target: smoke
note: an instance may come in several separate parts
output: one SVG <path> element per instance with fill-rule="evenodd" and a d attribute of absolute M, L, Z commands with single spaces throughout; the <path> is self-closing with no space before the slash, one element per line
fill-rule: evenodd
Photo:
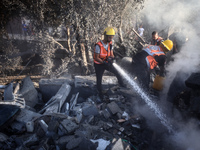
<path fill-rule="evenodd" d="M 176 0 L 178 1 L 170 0 L 146 0 L 144 4 L 144 8 L 142 11 L 142 13 L 145 17 L 150 27 L 151 28 L 160 31 L 167 28 L 168 30 L 168 36 L 162 38 L 168 38 L 172 33 L 177 32 L 181 33 L 185 37 L 189 39 L 182 47 L 179 53 L 173 55 L 174 61 L 169 63 L 166 69 L 168 73 L 166 79 L 164 91 L 167 92 L 172 81 L 178 72 L 180 71 L 184 73 L 190 74 L 195 71 L 199 71 L 200 57 L 199 43 L 200 39 L 200 32 L 199 28 L 200 22 L 200 15 L 197 14 L 200 10 L 200 0 L 190 0 L 192 1 L 184 0 Z M 183 37 L 179 37 L 180 42 L 181 41 Z"/>
<path fill-rule="evenodd" d="M 147 0 L 144 4 L 144 8 L 142 12 L 146 18 L 151 28 L 155 28 L 159 31 L 168 28 L 168 37 L 164 37 L 165 39 L 169 37 L 171 33 L 176 32 L 181 32 L 183 36 L 188 37 L 188 40 L 185 45 L 181 48 L 179 53 L 173 56 L 175 60 L 169 64 L 166 69 L 168 73 L 165 86 L 164 91 L 167 92 L 172 81 L 176 75 L 178 71 L 189 74 L 195 71 L 198 71 L 198 66 L 200 63 L 200 58 L 199 60 L 200 55 L 199 46 L 200 36 L 199 38 L 200 33 L 199 29 L 200 21 L 200 16 L 197 14 L 200 10 L 200 0 L 190 0 L 192 1 L 184 0 L 180 0 L 176 1 L 172 0 Z"/>
<path fill-rule="evenodd" d="M 175 134 L 169 137 L 172 142 L 174 142 L 174 145 L 176 145 L 182 149 L 189 150 L 199 150 L 200 148 L 199 140 L 200 134 L 199 128 L 198 126 L 199 124 L 200 123 L 195 120 L 192 120 L 192 119 L 188 121 L 188 123 L 181 126 L 179 126 L 179 131 Z"/>
<path fill-rule="evenodd" d="M 151 29 L 155 29 L 158 31 L 165 29 L 169 30 L 164 38 L 167 39 L 173 33 L 181 33 L 183 36 L 188 38 L 188 40 L 179 50 L 181 51 L 174 55 L 173 54 L 174 61 L 171 61 L 166 68 L 167 72 L 166 81 L 165 79 L 164 95 L 168 92 L 170 86 L 173 80 L 177 74 L 177 72 L 182 72 L 185 76 L 185 74 L 189 75 L 193 72 L 200 71 L 200 49 L 199 51 L 200 33 L 199 27 L 200 23 L 200 16 L 198 12 L 200 12 L 200 0 L 175 0 L 177 1 L 171 0 L 146 0 L 144 4 L 144 8 L 141 13 L 144 15 L 147 22 Z M 189 148 L 190 146 L 185 145 L 190 145 L 195 149 L 200 149 L 198 138 L 200 134 L 191 124 L 189 125 L 185 125 L 180 132 L 178 132 L 175 139 L 181 141 L 183 145 Z M 180 77 L 186 80 L 188 76 Z M 181 40 L 182 36 L 178 39 Z"/>

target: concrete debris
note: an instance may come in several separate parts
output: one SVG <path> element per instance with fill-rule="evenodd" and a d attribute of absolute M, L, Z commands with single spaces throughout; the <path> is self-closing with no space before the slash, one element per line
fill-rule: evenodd
<path fill-rule="evenodd" d="M 78 137 L 76 138 L 72 138 L 68 143 L 67 145 L 66 143 L 66 149 L 70 149 L 68 150 L 74 149 L 81 143 L 82 139 L 82 137 Z"/>
<path fill-rule="evenodd" d="M 130 119 L 129 118 L 129 116 L 127 112 L 126 114 L 125 110 L 122 115 L 122 117 L 126 120 Z"/>
<path fill-rule="evenodd" d="M 56 95 L 56 94 L 59 90 L 63 84 L 64 83 L 69 83 L 67 84 L 72 85 L 73 83 L 73 79 L 69 77 L 68 78 L 54 79 L 41 79 L 39 82 L 39 87 L 40 91 L 42 94 L 43 99 L 46 103 L 49 99 L 52 99 L 50 98 Z"/>
<path fill-rule="evenodd" d="M 107 141 L 103 139 L 99 139 L 93 140 L 91 138 L 90 142 L 91 141 L 94 143 L 98 143 L 98 146 L 96 150 L 105 150 L 106 148 L 110 143 L 110 141 Z"/>
<path fill-rule="evenodd" d="M 25 129 L 25 125 L 23 123 L 16 121 L 15 121 L 10 124 L 12 125 L 10 125 L 13 130 L 17 130 L 19 132 L 23 132 L 27 129 Z"/>
<path fill-rule="evenodd" d="M 112 101 L 121 101 L 125 98 L 121 95 L 111 95 L 110 97 L 109 95 L 109 100 Z"/>
<path fill-rule="evenodd" d="M 75 94 L 77 95 L 73 95 L 70 101 L 70 110 L 72 110 L 77 103 L 77 101 L 79 93 Z"/>
<path fill-rule="evenodd" d="M 38 93 L 34 86 L 33 82 L 31 81 L 30 77 L 27 77 L 22 80 L 22 84 L 19 91 L 19 95 L 20 93 L 25 100 L 26 102 L 26 106 L 27 105 L 31 107 L 34 107 L 38 102 Z"/>
<path fill-rule="evenodd" d="M 39 123 L 42 128 L 45 132 L 47 132 L 48 126 L 45 122 L 44 120 L 40 120 Z"/>
<path fill-rule="evenodd" d="M 53 105 L 50 104 L 48 105 L 52 105 L 51 106 L 47 108 L 44 114 L 56 113 L 61 111 L 61 109 L 71 90 L 71 86 L 67 83 L 64 83 L 54 97 L 52 101 Z"/>
<path fill-rule="evenodd" d="M 0 142 L 2 142 L 6 141 L 9 137 L 3 133 L 0 132 Z"/>
<path fill-rule="evenodd" d="M 95 116 L 99 114 L 97 107 L 94 105 L 89 105 L 91 106 L 86 106 L 84 107 L 83 105 L 82 112 L 84 116 L 88 116 L 92 115 Z"/>
<path fill-rule="evenodd" d="M 98 101 L 97 91 L 93 90 L 96 82 L 95 77 L 88 77 L 76 76 L 74 80 L 75 86 L 71 86 L 74 82 L 67 79 L 40 79 L 40 90 L 42 93 L 42 98 L 39 103 L 32 98 L 39 94 L 32 91 L 37 90 L 32 86 L 32 82 L 29 77 L 24 79 L 23 90 L 18 86 L 16 85 L 14 92 L 10 94 L 14 94 L 14 98 L 20 91 L 26 91 L 22 93 L 27 102 L 30 100 L 26 96 L 32 93 L 34 95 L 30 98 L 34 101 L 22 109 L 18 106 L 8 105 L 0 106 L 2 111 L 8 107 L 16 107 L 19 112 L 17 113 L 15 118 L 5 128 L 0 134 L 0 146 L 3 149 L 16 149 L 20 150 L 25 149 L 39 149 L 37 150 L 54 149 L 59 150 L 64 149 L 73 150 L 71 149 L 80 150 L 84 149 L 91 150 L 103 150 L 107 149 L 114 150 L 122 150 L 137 149 L 147 149 L 153 145 L 152 149 L 156 149 L 158 143 L 155 139 L 155 133 L 160 138 L 159 133 L 152 132 L 146 124 L 146 120 L 136 114 L 133 106 L 141 104 L 137 101 L 138 97 L 135 93 L 127 92 L 123 95 L 123 90 L 119 90 L 117 89 L 114 81 L 105 81 L 103 86 L 109 88 L 105 94 L 104 99 Z M 188 93 L 186 92 L 178 97 L 179 106 L 186 108 L 192 112 L 196 112 L 200 114 L 199 110 L 200 106 L 199 99 L 198 90 L 193 90 Z M 0 114 L 1 117 L 12 111 L 10 109 Z M 184 97 L 185 97 L 189 98 L 189 104 Z M 134 103 L 129 99 L 134 98 Z M 105 95 L 111 91 L 111 95 Z M 25 86 L 28 90 L 24 90 Z M 29 82 L 31 85 L 27 85 Z M 184 95 L 190 95 L 188 97 Z"/>
<path fill-rule="evenodd" d="M 94 87 L 94 86 L 96 83 L 96 77 L 94 76 L 75 76 L 75 82 L 74 80 L 75 86 L 76 88 L 81 87 L 88 87 L 86 86 L 90 87 Z M 116 77 L 114 76 L 103 76 L 102 83 L 102 85 L 116 85 L 117 83 L 118 82 Z"/>
<path fill-rule="evenodd" d="M 35 112 L 25 109 L 21 109 L 21 111 L 19 115 L 17 116 L 16 120 L 25 124 L 30 121 L 33 121 L 38 118 L 41 117 L 41 114 L 39 114 Z"/>
<path fill-rule="evenodd" d="M 65 129 L 62 131 L 66 134 L 70 134 L 74 132 L 79 126 L 75 123 L 72 121 L 68 119 L 63 120 L 60 124 L 60 126 L 61 126 Z"/>
<path fill-rule="evenodd" d="M 26 128 L 27 132 L 33 132 L 34 130 L 34 122 L 32 121 L 28 121 L 26 124 Z"/>
<path fill-rule="evenodd" d="M 115 102 L 110 102 L 112 103 L 107 104 L 107 107 L 113 115 L 119 112 L 120 114 L 122 112 L 119 107 Z"/>
<path fill-rule="evenodd" d="M 75 119 L 76 123 L 78 123 L 78 125 L 81 121 L 83 117 L 82 113 L 82 109 L 80 109 L 75 113 L 77 113 Z"/>
<path fill-rule="evenodd" d="M 105 110 L 101 111 L 101 114 L 107 119 L 111 117 L 111 115 L 106 108 Z"/>
<path fill-rule="evenodd" d="M 95 144 L 93 143 L 89 140 L 82 137 L 76 137 L 78 138 L 71 139 L 67 145 L 66 144 L 66 149 L 72 150 L 71 149 L 81 150 L 85 149 L 86 150 L 95 150 L 96 148 Z"/>
<path fill-rule="evenodd" d="M 113 139 L 112 143 L 114 143 L 114 146 L 113 144 L 112 150 L 124 150 L 123 144 L 121 139 L 116 140 L 118 139 Z"/>
<path fill-rule="evenodd" d="M 4 100 L 13 100 L 14 99 L 13 90 L 13 83 L 8 84 L 5 88 L 4 93 Z"/>

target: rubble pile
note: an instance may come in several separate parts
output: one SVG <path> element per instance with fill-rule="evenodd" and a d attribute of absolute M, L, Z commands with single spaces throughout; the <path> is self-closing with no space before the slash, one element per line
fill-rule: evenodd
<path fill-rule="evenodd" d="M 200 114 L 200 92 L 200 73 L 198 72 L 196 73 L 192 73 L 189 77 L 184 80 L 176 77 L 174 81 L 171 86 L 171 90 L 172 92 L 173 88 L 176 88 L 176 93 L 169 92 L 169 94 L 171 94 L 170 98 L 168 100 L 172 101 L 172 102 L 177 110 L 179 110 L 183 116 L 182 118 L 183 118 L 186 120 L 192 117 L 198 118 L 199 120 Z"/>
<path fill-rule="evenodd" d="M 30 78 L 26 77 L 21 84 L 13 84 L 14 92 L 10 92 L 11 97 L 15 93 L 20 97 L 22 101 L 25 101 L 25 105 L 22 103 L 17 106 L 13 104 L 2 104 L 9 100 L 5 100 L 9 95 L 6 89 L 4 92 L 4 98 L 0 107 L 2 107 L 0 116 L 1 118 L 0 145 L 1 149 L 34 150 L 36 149 L 41 150 L 60 150 L 64 149 L 73 150 L 71 149 L 81 150 L 85 149 L 90 150 L 98 149 L 99 150 L 110 149 L 114 150 L 119 149 L 134 149 L 134 150 L 152 147 L 156 149 L 163 147 L 163 142 L 157 134 L 148 127 L 144 118 L 133 110 L 134 103 L 128 98 L 133 97 L 137 103 L 137 97 L 134 92 L 130 92 L 130 89 L 125 89 L 117 87 L 117 78 L 110 76 L 103 76 L 103 87 L 108 90 L 105 95 L 104 100 L 100 100 L 95 89 L 95 76 L 75 76 L 75 78 L 66 77 L 55 79 L 41 79 L 39 83 L 39 87 L 35 88 Z M 6 115 L 10 110 L 10 118 Z M 3 118 L 7 119 L 4 121 L 1 119 Z"/>

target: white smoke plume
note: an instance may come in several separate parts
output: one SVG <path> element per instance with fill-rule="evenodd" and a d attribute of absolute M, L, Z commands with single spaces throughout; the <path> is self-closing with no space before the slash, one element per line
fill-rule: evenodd
<path fill-rule="evenodd" d="M 200 1 L 198 0 L 146 0 L 144 4 L 144 8 L 142 12 L 146 19 L 149 25 L 152 29 L 156 29 L 158 31 L 162 30 L 165 28 L 169 29 L 168 36 L 163 38 L 167 38 L 174 32 L 180 32 L 189 39 L 181 49 L 179 53 L 173 55 L 174 61 L 169 63 L 166 69 L 168 73 L 166 77 L 165 84 L 164 93 L 168 92 L 169 87 L 177 73 L 180 71 L 184 73 L 191 74 L 192 72 L 196 72 L 200 71 L 200 28 L 199 30 L 200 24 L 200 14 L 199 16 L 200 8 Z M 200 149 L 200 145 L 198 140 L 199 138 L 200 132 L 191 125 L 189 126 L 185 125 L 180 129 L 176 135 L 177 138 L 174 140 L 180 140 L 185 149 L 189 148 L 192 149 Z"/>
<path fill-rule="evenodd" d="M 147 19 L 150 26 L 158 31 L 159 31 L 165 28 L 172 29 L 169 32 L 170 35 L 173 32 L 180 32 L 186 37 L 189 39 L 186 44 L 180 51 L 178 54 L 174 55 L 174 62 L 171 62 L 166 69 L 167 69 L 168 73 L 166 80 L 165 88 L 164 91 L 168 91 L 169 87 L 177 72 L 181 70 L 184 73 L 190 73 L 194 71 L 198 71 L 200 70 L 199 66 L 200 62 L 200 52 L 199 47 L 200 37 L 200 32 L 199 28 L 200 24 L 200 16 L 198 12 L 200 12 L 200 1 L 198 0 L 175 0 L 177 1 L 171 0 L 146 0 L 144 4 L 144 8 L 142 12 Z M 166 38 L 168 37 L 163 37 Z"/>

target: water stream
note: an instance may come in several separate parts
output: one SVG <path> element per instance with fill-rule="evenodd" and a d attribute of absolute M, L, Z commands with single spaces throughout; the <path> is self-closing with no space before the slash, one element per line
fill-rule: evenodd
<path fill-rule="evenodd" d="M 162 112 L 159 108 L 156 103 L 154 103 L 151 99 L 142 89 L 128 74 L 128 73 L 125 72 L 120 66 L 115 63 L 113 63 L 113 65 L 126 81 L 130 84 L 134 91 L 135 90 L 137 92 L 150 108 L 152 110 L 153 110 L 156 115 L 160 120 L 163 125 L 167 128 L 170 133 L 173 133 L 174 131 L 171 124 L 170 123 L 168 119 L 167 121 L 166 115 L 163 113 Z"/>

